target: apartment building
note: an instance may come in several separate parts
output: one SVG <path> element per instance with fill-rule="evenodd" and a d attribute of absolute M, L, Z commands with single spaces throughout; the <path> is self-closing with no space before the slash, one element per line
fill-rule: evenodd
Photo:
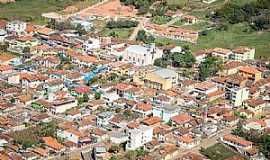
<path fill-rule="evenodd" d="M 143 125 L 136 125 L 134 126 L 128 125 L 128 128 L 126 130 L 126 134 L 128 135 L 128 139 L 126 147 L 127 150 L 134 150 L 140 147 L 142 147 L 147 143 L 152 141 L 153 135 L 153 128 L 149 126 Z"/>
<path fill-rule="evenodd" d="M 241 46 L 237 48 L 236 47 L 233 51 L 233 54 L 231 55 L 231 59 L 239 61 L 252 60 L 254 59 L 255 55 L 255 48 L 250 48 L 242 46 Z"/>
<path fill-rule="evenodd" d="M 246 83 L 248 79 L 244 77 L 237 75 L 233 75 L 227 79 L 225 83 L 225 98 L 229 100 L 233 106 L 238 106 L 242 105 L 243 102 L 248 99 L 249 95 L 249 91 L 247 87 L 246 88 Z"/>

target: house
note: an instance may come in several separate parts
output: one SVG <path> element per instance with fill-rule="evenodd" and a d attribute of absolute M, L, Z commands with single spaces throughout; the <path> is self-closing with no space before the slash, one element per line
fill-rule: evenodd
<path fill-rule="evenodd" d="M 192 96 L 196 97 L 196 99 L 203 99 L 207 98 L 211 101 L 215 100 L 219 98 L 221 98 L 225 96 L 225 92 L 221 89 L 213 82 L 204 81 L 204 82 L 199 83 L 195 84 L 194 88 L 191 92 Z"/>
<path fill-rule="evenodd" d="M 220 138 L 221 142 L 230 146 L 236 148 L 237 151 L 243 155 L 249 155 L 249 151 L 252 149 L 253 149 L 253 143 L 242 138 L 231 134 L 227 134 Z"/>
<path fill-rule="evenodd" d="M 239 68 L 239 74 L 244 77 L 248 78 L 248 79 L 256 82 L 257 81 L 261 79 L 262 77 L 262 73 L 254 67 L 247 66 L 243 66 Z"/>
<path fill-rule="evenodd" d="M 214 48 L 211 52 L 210 54 L 214 56 L 218 57 L 224 61 L 229 59 L 229 58 L 233 53 L 231 50 L 222 48 Z"/>
<path fill-rule="evenodd" d="M 178 108 L 180 107 L 169 105 L 160 105 L 158 106 L 153 106 L 153 116 L 157 116 L 157 117 L 161 118 L 162 121 L 166 123 L 170 121 L 171 118 L 179 114 L 180 109 Z"/>
<path fill-rule="evenodd" d="M 256 115 L 258 115 L 262 114 L 264 109 L 268 106 L 267 101 L 266 101 L 262 99 L 249 99 L 243 102 L 245 103 L 243 104 L 244 108 L 245 108 L 251 111 Z"/>
<path fill-rule="evenodd" d="M 265 120 L 263 119 L 259 119 L 261 120 L 254 120 L 250 122 L 247 122 L 249 123 L 243 125 L 243 130 L 247 132 L 252 131 L 256 131 L 258 133 L 262 133 L 260 134 L 264 133 L 265 129 L 267 128 L 267 124 Z"/>
<path fill-rule="evenodd" d="M 153 133 L 153 128 L 149 126 L 143 125 L 139 125 L 135 127 L 129 127 L 129 124 L 128 127 L 126 130 L 126 134 L 128 135 L 128 139 L 126 147 L 127 150 L 134 150 L 138 148 L 142 147 L 147 143 L 152 141 Z"/>
<path fill-rule="evenodd" d="M 182 147 L 180 148 L 190 149 L 194 147 L 199 144 L 199 141 L 190 135 L 189 134 L 185 134 L 185 135 L 180 136 L 177 141 L 178 146 Z"/>
<path fill-rule="evenodd" d="M 57 132 L 57 137 L 63 138 L 64 139 L 68 141 L 70 141 L 76 144 L 79 144 L 81 137 L 82 139 L 85 135 L 81 132 L 78 130 L 74 128 L 71 127 L 67 129 L 59 129 Z"/>
<path fill-rule="evenodd" d="M 16 20 L 14 21 L 9 21 L 6 25 L 6 30 L 9 32 L 14 33 L 20 35 L 20 34 L 24 34 L 26 30 L 27 24 L 26 22 Z"/>
<path fill-rule="evenodd" d="M 236 74 L 239 70 L 240 67 L 245 65 L 245 64 L 239 61 L 227 61 L 224 65 L 222 71 L 219 72 L 219 75 L 224 76 L 233 75 L 231 74 Z"/>
<path fill-rule="evenodd" d="M 144 29 L 147 33 L 151 34 L 156 37 L 165 37 L 171 39 L 184 41 L 194 43 L 196 43 L 199 36 L 199 35 L 198 31 L 191 30 L 178 27 L 171 27 L 163 26 L 155 24 L 154 24 L 147 23 L 143 25 Z"/>
<path fill-rule="evenodd" d="M 142 114 L 142 117 L 148 116 L 152 114 L 152 106 L 151 104 L 143 103 L 137 103 L 137 104 L 133 109 L 133 111 L 139 113 L 141 116 Z"/>
<path fill-rule="evenodd" d="M 133 64 L 139 66 L 143 66 L 150 65 L 154 63 L 155 59 L 163 57 L 162 56 L 163 52 L 154 45 L 156 44 L 153 44 L 149 45 L 143 45 L 145 46 L 139 45 L 131 45 L 126 48 L 123 53 L 123 61 L 125 61 Z"/>
<path fill-rule="evenodd" d="M 154 71 L 147 74 L 146 75 L 144 79 L 144 85 L 147 87 L 156 89 L 161 90 L 166 90 L 170 89 L 175 85 L 178 83 L 178 74 L 174 71 L 170 69 L 162 68 L 158 68 L 158 69 Z"/>
<path fill-rule="evenodd" d="M 100 48 L 100 41 L 99 39 L 89 38 L 88 40 L 83 43 L 82 47 L 84 52 L 89 53 L 91 53 L 95 50 Z"/>
<path fill-rule="evenodd" d="M 241 46 L 237 48 L 235 48 L 232 52 L 234 53 L 231 55 L 231 59 L 239 61 L 254 60 L 255 54 L 255 48 L 250 48 L 242 46 Z"/>
<path fill-rule="evenodd" d="M 58 142 L 55 138 L 51 137 L 42 137 L 42 141 L 46 144 L 44 145 L 48 146 L 52 151 L 57 152 L 63 152 L 65 149 L 63 145 Z"/>
<path fill-rule="evenodd" d="M 72 97 L 68 97 L 70 98 L 66 98 L 58 99 L 53 101 L 52 104 L 51 108 L 48 109 L 54 114 L 63 113 L 70 109 L 71 109 L 78 106 L 78 102 L 77 99 L 76 99 Z"/>
<path fill-rule="evenodd" d="M 184 114 L 181 114 L 171 117 L 171 121 L 173 126 L 178 126 L 186 128 L 191 127 L 191 123 L 190 125 L 191 120 L 193 120 L 193 117 L 192 117 L 187 114 L 183 113 Z"/>
<path fill-rule="evenodd" d="M 180 17 L 182 18 L 181 19 L 188 24 L 194 24 L 198 22 L 198 18 L 196 16 L 188 15 L 184 15 Z"/>
<path fill-rule="evenodd" d="M 103 112 L 98 115 L 97 116 L 97 120 L 96 122 L 97 126 L 102 127 L 107 127 L 109 124 L 110 119 L 112 119 L 114 115 L 114 113 L 112 112 Z"/>
<path fill-rule="evenodd" d="M 247 87 L 246 88 L 247 78 L 237 75 L 233 75 L 229 77 L 228 77 L 225 83 L 225 95 L 226 99 L 229 99 L 232 105 L 237 106 L 243 105 L 242 104 L 243 102 L 249 98 L 249 91 Z"/>

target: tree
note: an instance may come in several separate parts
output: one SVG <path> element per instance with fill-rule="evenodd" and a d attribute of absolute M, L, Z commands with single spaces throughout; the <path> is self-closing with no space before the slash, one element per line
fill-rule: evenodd
<path fill-rule="evenodd" d="M 118 159 L 114 154 L 112 157 L 111 156 L 109 160 L 118 160 Z"/>
<path fill-rule="evenodd" d="M 95 95 L 95 99 L 97 100 L 101 98 L 101 93 L 100 92 L 96 92 Z"/>
<path fill-rule="evenodd" d="M 209 57 L 206 57 L 205 61 L 200 64 L 199 69 L 199 76 L 201 80 L 204 80 L 210 76 L 211 76 L 215 75 L 218 71 L 222 69 L 222 64 L 221 60 L 216 57 L 212 56 L 207 56 Z"/>
<path fill-rule="evenodd" d="M 118 153 L 120 150 L 120 146 L 115 144 L 114 144 L 109 148 L 109 152 L 112 153 Z"/>
<path fill-rule="evenodd" d="M 145 41 L 147 37 L 146 32 L 144 30 L 140 30 L 137 35 L 136 40 L 139 41 Z"/>
<path fill-rule="evenodd" d="M 80 36 L 83 35 L 87 34 L 87 32 L 83 27 L 81 24 L 78 24 L 75 29 L 77 30 Z"/>
<path fill-rule="evenodd" d="M 183 53 L 185 54 L 181 53 L 177 53 L 179 52 L 172 53 L 172 58 L 175 65 L 181 67 L 187 68 L 188 67 L 192 67 L 192 66 L 196 61 L 195 57 L 188 51 L 189 52 Z"/>

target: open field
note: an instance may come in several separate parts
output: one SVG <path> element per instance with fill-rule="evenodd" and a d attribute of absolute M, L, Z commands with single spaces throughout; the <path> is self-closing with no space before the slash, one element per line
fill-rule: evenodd
<path fill-rule="evenodd" d="M 51 12 L 57 12 L 62 10 L 66 7 L 72 5 L 79 8 L 82 7 L 86 7 L 98 1 L 96 0 L 88 0 L 80 2 L 81 1 L 73 0 L 19 0 L 14 3 L 2 4 L 0 6 L 0 18 L 9 19 L 7 20 L 17 19 L 39 23 L 41 23 L 44 21 L 41 16 L 42 13 Z"/>
<path fill-rule="evenodd" d="M 116 28 L 112 29 L 104 28 L 104 29 L 101 33 L 102 36 L 115 36 L 122 39 L 126 39 L 129 38 L 129 37 L 131 34 L 133 30 L 132 28 Z"/>
<path fill-rule="evenodd" d="M 218 143 L 202 151 L 202 154 L 208 157 L 209 159 L 214 160 L 224 160 L 230 157 L 236 156 L 237 154 L 224 146 L 223 144 Z"/>
<path fill-rule="evenodd" d="M 263 32 L 245 32 L 245 30 L 249 27 L 245 24 L 238 24 L 229 26 L 228 31 L 219 31 L 215 29 L 208 31 L 207 35 L 203 36 L 203 35 L 199 36 L 198 43 L 196 44 L 191 44 L 186 42 L 176 41 L 164 38 L 157 38 L 156 41 L 157 43 L 165 45 L 174 43 L 178 45 L 189 45 L 192 51 L 196 51 L 202 49 L 218 47 L 229 48 L 234 48 L 238 46 L 244 46 L 255 47 L 256 49 L 256 57 L 264 56 L 266 57 L 270 57 L 270 32 L 265 31 Z"/>
<path fill-rule="evenodd" d="M 85 10 L 85 11 L 81 13 L 79 14 L 83 17 L 86 16 L 97 15 L 95 16 L 112 17 L 118 16 L 125 17 L 135 17 L 137 12 L 137 10 L 132 7 L 128 6 L 125 6 L 121 4 L 119 0 L 110 0 L 106 2 L 95 6 Z"/>

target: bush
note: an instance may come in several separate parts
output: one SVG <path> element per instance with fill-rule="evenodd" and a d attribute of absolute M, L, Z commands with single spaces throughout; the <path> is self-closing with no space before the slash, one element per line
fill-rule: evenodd
<path fill-rule="evenodd" d="M 111 29 L 116 28 L 130 28 L 135 27 L 139 24 L 138 23 L 137 21 L 125 20 L 121 20 L 117 21 L 109 21 L 106 25 L 106 27 Z"/>

